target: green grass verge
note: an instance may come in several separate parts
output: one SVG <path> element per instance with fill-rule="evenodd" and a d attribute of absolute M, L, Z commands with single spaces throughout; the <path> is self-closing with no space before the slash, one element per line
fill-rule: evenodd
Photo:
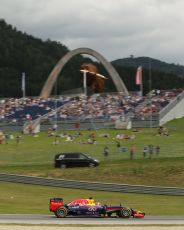
<path fill-rule="evenodd" d="M 100 130 L 96 130 L 96 139 L 97 143 L 93 145 L 89 144 L 81 144 L 78 142 L 86 142 L 92 132 L 93 131 L 81 131 L 82 136 L 76 137 L 75 135 L 75 131 L 66 131 L 66 132 L 74 137 L 74 142 L 66 142 L 65 138 L 59 138 L 59 145 L 53 145 L 54 137 L 48 137 L 47 132 L 40 132 L 37 137 L 26 135 L 22 135 L 21 142 L 17 145 L 15 140 L 10 140 L 8 144 L 4 144 L 0 145 L 0 172 L 20 174 L 76 180 L 95 181 L 119 183 L 138 184 L 160 186 L 169 186 L 184 187 L 184 119 L 177 119 L 167 124 L 170 135 L 168 136 L 157 136 L 157 129 L 152 128 L 144 129 L 139 129 L 139 132 L 134 132 L 131 130 L 114 130 L 116 129 Z M 87 154 L 100 160 L 101 162 L 99 167 L 93 169 L 85 168 L 77 168 L 62 170 L 53 168 L 54 159 L 54 155 L 59 152 L 66 152 L 75 151 L 87 153 Z M 151 161 L 148 157 L 144 160 L 142 156 L 142 149 L 144 144 L 151 144 L 155 145 L 159 144 L 161 147 L 161 152 L 159 157 L 154 156 L 154 157 Z M 127 152 L 118 152 L 116 145 L 115 138 L 118 133 L 126 135 L 135 135 L 135 140 L 122 140 L 120 141 L 123 146 L 127 148 Z M 135 160 L 129 160 L 129 149 L 131 144 L 136 144 Z M 106 144 L 110 148 L 110 154 L 106 159 L 103 155 L 103 149 Z M 102 137 L 104 133 L 109 133 L 109 138 Z M 65 133 L 63 130 L 59 130 L 57 134 Z"/>
<path fill-rule="evenodd" d="M 49 199 L 53 197 L 62 197 L 65 203 L 69 202 L 76 198 L 87 198 L 92 196 L 95 199 L 100 201 L 101 203 L 118 205 L 120 204 L 138 209 L 145 211 L 147 215 L 184 215 L 183 197 L 177 196 L 156 195 L 140 194 L 123 193 L 115 192 L 107 192 L 73 189 L 69 189 L 53 187 L 33 185 L 27 185 L 15 183 L 8 183 L 0 182 L 1 191 L 0 204 L 0 213 L 33 214 L 49 214 Z"/>
<path fill-rule="evenodd" d="M 145 160 L 133 160 L 135 161 L 127 160 L 110 160 L 102 162 L 100 166 L 95 168 L 67 168 L 63 170 L 59 169 L 55 169 L 52 164 L 39 165 L 35 165 L 11 166 L 1 166 L 1 171 L 10 173 L 46 177 L 75 180 L 90 181 L 106 182 L 130 184 L 146 185 L 161 186 L 169 186 L 180 187 L 184 186 L 184 158 L 169 158 L 165 159 Z"/>
<path fill-rule="evenodd" d="M 113 129 L 96 131 L 96 145 L 80 144 L 78 143 L 87 141 L 92 131 L 82 131 L 82 136 L 76 138 L 74 130 L 66 132 L 74 136 L 74 141 L 69 143 L 65 141 L 65 138 L 59 138 L 59 145 L 53 145 L 54 137 L 48 137 L 46 132 L 39 133 L 37 137 L 23 135 L 18 146 L 14 140 L 10 140 L 8 144 L 4 144 L 0 145 L 0 172 L 39 176 L 88 181 L 95 181 L 106 182 L 163 186 L 173 186 L 184 187 L 184 119 L 178 119 L 167 124 L 171 136 L 157 136 L 157 129 L 141 129 L 135 133 L 130 130 L 115 130 Z M 87 197 L 92 196 L 103 203 L 121 204 L 143 210 L 148 215 L 184 215 L 183 197 L 175 196 L 154 195 L 126 193 L 100 192 L 85 190 L 79 190 L 58 188 L 43 186 L 37 186 L 0 182 L 1 191 L 0 204 L 0 213 L 49 213 L 48 208 L 49 197 L 63 197 L 66 203 L 78 197 Z M 53 161 L 55 153 L 64 151 L 80 151 L 97 158 L 101 161 L 100 166 L 96 168 L 73 168 L 62 170 L 53 168 Z M 161 145 L 161 153 L 158 159 L 154 156 L 152 160 L 142 158 L 142 148 L 144 144 Z M 128 151 L 121 153 L 118 152 L 114 138 L 119 133 L 129 135 L 135 134 L 135 140 L 121 140 L 122 145 L 126 147 Z M 136 146 L 135 160 L 129 160 L 129 148 L 133 142 Z M 105 145 L 108 145 L 111 154 L 105 159 L 102 153 Z M 111 136 L 108 138 L 103 137 L 103 133 L 107 133 Z M 61 129 L 57 134 L 64 133 Z"/>

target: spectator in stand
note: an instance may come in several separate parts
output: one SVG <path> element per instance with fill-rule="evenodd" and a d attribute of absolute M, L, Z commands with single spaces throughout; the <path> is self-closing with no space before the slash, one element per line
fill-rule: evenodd
<path fill-rule="evenodd" d="M 155 149 L 156 155 L 158 158 L 160 155 L 160 145 L 157 145 Z"/>
<path fill-rule="evenodd" d="M 16 141 L 17 146 L 20 142 L 20 140 L 21 136 L 18 134 L 17 133 L 16 140 Z"/>
<path fill-rule="evenodd" d="M 149 147 L 149 159 L 152 159 L 153 157 L 154 150 L 154 146 L 151 144 L 147 147 Z"/>
<path fill-rule="evenodd" d="M 118 141 L 116 141 L 116 145 L 119 153 L 120 151 L 121 153 L 121 143 Z"/>
<path fill-rule="evenodd" d="M 167 128 L 160 126 L 158 130 L 158 134 L 162 136 L 169 136 L 169 132 Z"/>
<path fill-rule="evenodd" d="M 3 132 L 0 131 L 0 144 L 3 144 Z"/>
<path fill-rule="evenodd" d="M 148 151 L 148 147 L 145 145 L 144 144 L 143 151 L 143 158 L 145 159 Z"/>
<path fill-rule="evenodd" d="M 106 145 L 104 148 L 104 151 L 103 152 L 105 157 L 107 157 L 109 154 L 109 149 Z"/>
<path fill-rule="evenodd" d="M 9 134 L 5 134 L 4 139 L 5 137 L 5 144 L 8 144 L 9 142 L 10 137 Z"/>
<path fill-rule="evenodd" d="M 132 144 L 130 148 L 130 158 L 131 160 L 134 159 L 135 151 L 136 151 L 135 144 Z"/>
<path fill-rule="evenodd" d="M 158 134 L 161 135 L 163 134 L 163 127 L 161 125 L 158 130 Z"/>

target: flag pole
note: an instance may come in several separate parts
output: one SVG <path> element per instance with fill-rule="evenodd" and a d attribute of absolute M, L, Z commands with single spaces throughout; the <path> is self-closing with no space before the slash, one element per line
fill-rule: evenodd
<path fill-rule="evenodd" d="M 25 72 L 23 72 L 22 75 L 22 85 L 21 88 L 22 86 L 23 98 L 25 98 Z"/>
<path fill-rule="evenodd" d="M 151 68 L 152 68 L 151 64 L 151 60 L 149 57 L 149 94 L 150 106 L 151 110 L 150 119 L 150 129 L 152 129 L 152 91 L 151 93 L 152 89 L 152 73 Z"/>
<path fill-rule="evenodd" d="M 140 86 L 140 96 L 143 97 L 143 79 L 142 70 L 142 66 L 141 68 L 141 73 Z"/>
<path fill-rule="evenodd" d="M 87 96 L 87 82 L 86 75 L 86 71 L 84 71 L 83 74 L 83 83 L 84 91 L 84 95 Z"/>
<path fill-rule="evenodd" d="M 83 85 L 84 95 L 87 96 L 87 73 L 90 73 L 88 72 L 90 71 L 86 70 L 81 69 L 80 72 L 83 73 Z"/>

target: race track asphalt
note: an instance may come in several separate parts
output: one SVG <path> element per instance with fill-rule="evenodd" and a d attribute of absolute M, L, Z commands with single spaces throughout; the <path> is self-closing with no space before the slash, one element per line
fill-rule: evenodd
<path fill-rule="evenodd" d="M 128 219 L 112 217 L 113 218 L 95 217 L 68 217 L 61 219 L 62 218 L 57 218 L 53 215 L 49 215 L 17 214 L 0 214 L 0 224 L 8 224 L 12 223 L 19 224 L 54 224 L 58 225 L 62 224 L 62 225 L 66 224 L 66 225 L 70 224 L 75 225 L 81 225 L 79 224 L 86 225 L 135 225 L 184 225 L 184 216 L 144 216 L 146 217 L 141 219 L 135 218 L 130 218 Z"/>

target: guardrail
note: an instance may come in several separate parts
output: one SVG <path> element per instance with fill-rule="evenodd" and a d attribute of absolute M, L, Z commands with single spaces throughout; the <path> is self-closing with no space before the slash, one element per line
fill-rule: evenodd
<path fill-rule="evenodd" d="M 132 185 L 124 184 L 104 183 L 92 182 L 82 181 L 66 180 L 49 178 L 37 177 L 20 175 L 12 174 L 0 173 L 0 181 L 11 182 L 28 184 L 37 185 L 51 186 L 56 187 L 60 187 L 78 189 L 93 190 L 100 191 L 119 192 L 134 193 L 147 194 L 168 195 L 184 196 L 184 188 L 174 187 L 162 187 L 150 186 Z"/>

